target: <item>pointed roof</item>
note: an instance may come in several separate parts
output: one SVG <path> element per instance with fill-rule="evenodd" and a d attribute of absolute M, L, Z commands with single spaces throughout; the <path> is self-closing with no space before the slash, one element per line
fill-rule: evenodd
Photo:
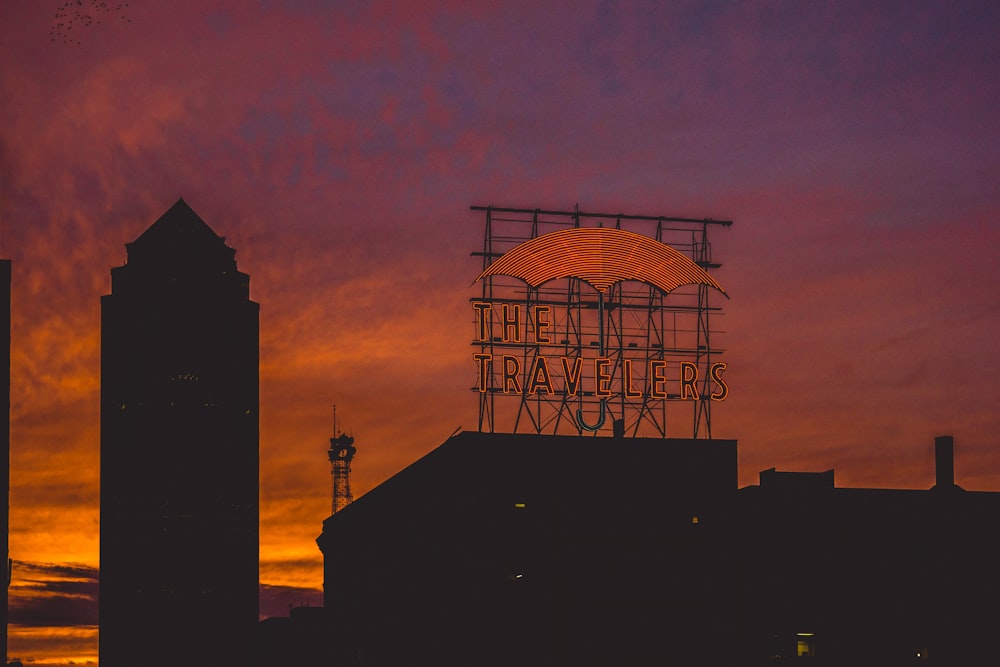
<path fill-rule="evenodd" d="M 188 242 L 199 237 L 217 242 L 224 242 L 224 238 L 216 234 L 181 197 L 145 231 L 133 243 L 141 244 L 169 242 L 182 235 Z"/>
<path fill-rule="evenodd" d="M 129 265 L 137 262 L 158 264 L 162 261 L 176 261 L 182 258 L 191 261 L 198 257 L 202 261 L 231 263 L 236 251 L 225 244 L 225 238 L 216 234 L 194 210 L 181 197 L 133 242 L 126 244 Z"/>

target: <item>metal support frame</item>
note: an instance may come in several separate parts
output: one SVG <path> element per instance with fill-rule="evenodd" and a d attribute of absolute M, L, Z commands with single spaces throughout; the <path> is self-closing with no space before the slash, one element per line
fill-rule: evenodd
<path fill-rule="evenodd" d="M 336 406 L 334 406 L 334 429 L 335 437 L 330 438 L 330 447 L 327 454 L 331 464 L 332 494 L 331 513 L 335 514 L 343 509 L 353 501 L 350 484 L 351 463 L 356 452 L 353 436 L 338 431 L 336 416 Z"/>
<path fill-rule="evenodd" d="M 712 437 L 710 368 L 725 350 L 712 344 L 720 331 L 712 328 L 723 310 L 712 303 L 723 298 L 705 285 L 684 286 L 666 294 L 647 284 L 628 281 L 612 285 L 603 296 L 583 281 L 573 278 L 555 280 L 533 288 L 516 279 L 503 276 L 486 276 L 481 282 L 479 295 L 469 300 L 496 305 L 487 324 L 487 340 L 472 339 L 477 352 L 492 355 L 485 393 L 474 387 L 479 397 L 479 432 L 584 433 L 654 437 Z M 713 261 L 708 233 L 711 227 L 732 225 L 732 221 L 582 212 L 577 207 L 572 211 L 473 206 L 471 210 L 485 213 L 483 250 L 471 253 L 482 258 L 482 269 L 519 244 L 546 233 L 570 227 L 612 226 L 645 235 L 679 250 L 708 271 L 722 266 Z M 567 391 L 503 394 L 500 360 L 504 355 L 518 358 L 522 374 L 539 353 L 551 359 L 601 356 L 610 360 L 611 397 L 599 398 L 592 389 L 571 395 Z M 641 397 L 626 397 L 624 366 L 630 364 L 635 387 L 646 387 L 646 371 L 652 360 L 666 360 L 668 399 L 650 399 L 644 390 Z M 524 335 L 520 341 L 506 341 L 495 313 L 503 303 L 520 304 L 524 311 Z M 683 361 L 694 363 L 699 371 L 697 400 L 681 400 L 676 388 L 680 385 L 679 364 Z M 530 333 L 538 329 L 530 314 L 534 305 L 551 305 L 550 343 L 539 343 Z M 692 431 L 686 436 L 681 436 L 686 421 Z"/>

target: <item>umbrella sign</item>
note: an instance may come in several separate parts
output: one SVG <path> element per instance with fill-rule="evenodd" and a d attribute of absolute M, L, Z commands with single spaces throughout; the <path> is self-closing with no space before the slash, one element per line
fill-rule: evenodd
<path fill-rule="evenodd" d="M 480 349 L 473 356 L 477 369 L 477 391 L 525 396 L 556 395 L 569 399 L 583 395 L 600 399 L 600 411 L 597 424 L 588 423 L 578 410 L 576 424 L 583 430 L 596 431 L 603 425 L 607 400 L 614 397 L 623 401 L 680 400 L 726 400 L 729 390 L 724 378 L 727 363 L 719 361 L 707 365 L 712 391 L 699 390 L 699 349 L 682 351 L 696 360 L 682 359 L 681 349 L 668 346 L 664 340 L 624 343 L 622 332 L 628 325 L 622 313 L 629 308 L 622 295 L 615 296 L 615 286 L 625 282 L 641 283 L 664 297 L 685 286 L 711 289 L 729 298 L 723 287 L 701 266 L 679 250 L 647 236 L 619 228 L 577 227 L 539 235 L 510 249 L 486 267 L 474 282 L 507 277 L 522 281 L 527 287 L 520 290 L 524 300 L 473 299 L 476 331 L 473 344 Z M 569 304 L 547 296 L 546 285 L 553 281 L 576 281 L 584 286 L 569 290 Z M 571 337 L 578 342 L 582 331 L 592 332 L 587 347 L 570 343 Z M 641 348 L 647 353 L 641 358 L 630 358 L 628 351 Z M 587 360 L 582 353 L 586 349 L 597 353 Z M 608 328 L 615 328 L 616 336 L 607 336 Z M 660 352 L 648 354 L 654 344 Z M 564 294 L 567 290 L 555 290 L 551 294 Z"/>

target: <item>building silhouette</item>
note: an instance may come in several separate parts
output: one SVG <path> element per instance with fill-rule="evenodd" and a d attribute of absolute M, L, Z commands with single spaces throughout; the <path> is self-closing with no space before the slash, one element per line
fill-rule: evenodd
<path fill-rule="evenodd" d="M 0 260 L 0 442 L 2 442 L 4 471 L 0 483 L 0 496 L 2 496 L 2 552 L 4 556 L 4 578 L 2 612 L 3 633 L 2 646 L 4 664 L 7 663 L 9 608 L 9 590 L 11 571 L 11 561 L 9 551 L 10 468 L 10 412 L 11 290 L 11 260 Z"/>
<path fill-rule="evenodd" d="M 740 490 L 738 508 L 742 538 L 747 544 L 740 562 L 742 620 L 739 643 L 762 664 L 808 656 L 822 664 L 889 666 L 916 663 L 963 667 L 996 663 L 995 647 L 988 639 L 1000 624 L 1000 546 L 992 529 L 1000 518 L 1000 493 L 967 491 L 954 484 L 953 437 L 943 435 L 935 439 L 936 484 L 928 490 L 835 487 L 833 470 L 817 473 L 761 471 L 758 484 Z"/>
<path fill-rule="evenodd" d="M 324 555 L 324 599 L 334 643 L 341 649 L 337 665 L 577 665 L 734 664 L 736 643 L 718 643 L 717 636 L 735 633 L 738 614 L 730 593 L 738 589 L 731 520 L 737 494 L 736 441 L 730 440 L 615 438 L 462 432 L 325 521 L 317 543 Z M 711 661 L 698 661 L 711 646 Z"/>
<path fill-rule="evenodd" d="M 966 491 L 954 484 L 951 436 L 936 439 L 937 484 L 929 490 L 835 488 L 833 473 L 761 472 L 759 485 L 737 488 L 737 441 L 461 433 L 328 518 L 317 541 L 324 556 L 325 650 L 336 653 L 306 664 L 376 667 L 418 664 L 563 666 L 646 665 L 746 666 L 794 664 L 887 667 L 917 663 L 964 667 L 996 663 L 991 633 L 1000 625 L 1000 547 L 992 531 L 1000 517 L 1000 493 Z"/>
<path fill-rule="evenodd" d="M 236 270 L 235 252 L 183 200 L 179 200 L 134 241 L 126 244 L 127 263 L 111 270 L 111 293 L 102 297 L 101 424 L 100 655 L 101 667 L 246 664 L 259 612 L 258 527 L 259 424 L 258 419 L 259 305 L 249 299 L 249 276 Z"/>

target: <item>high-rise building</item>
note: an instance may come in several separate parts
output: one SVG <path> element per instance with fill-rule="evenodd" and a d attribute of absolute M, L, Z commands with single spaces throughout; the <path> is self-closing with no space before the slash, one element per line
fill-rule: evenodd
<path fill-rule="evenodd" d="M 183 200 L 179 200 L 132 243 L 128 243 L 126 264 L 112 269 L 111 293 L 102 297 L 100 619 L 100 658 L 102 667 L 245 664 L 258 621 L 259 605 L 259 415 L 259 305 L 249 299 L 249 276 L 237 270 L 234 251 Z"/>
<path fill-rule="evenodd" d="M 10 459 L 10 337 L 11 313 L 10 309 L 11 283 L 11 260 L 0 260 L 0 439 L 2 439 L 4 452 L 4 472 L 0 481 L 0 494 L 3 498 L 2 525 L 4 581 L 2 612 L 3 631 L 2 648 L 5 665 L 8 645 L 8 589 L 10 582 L 9 531 Z"/>

